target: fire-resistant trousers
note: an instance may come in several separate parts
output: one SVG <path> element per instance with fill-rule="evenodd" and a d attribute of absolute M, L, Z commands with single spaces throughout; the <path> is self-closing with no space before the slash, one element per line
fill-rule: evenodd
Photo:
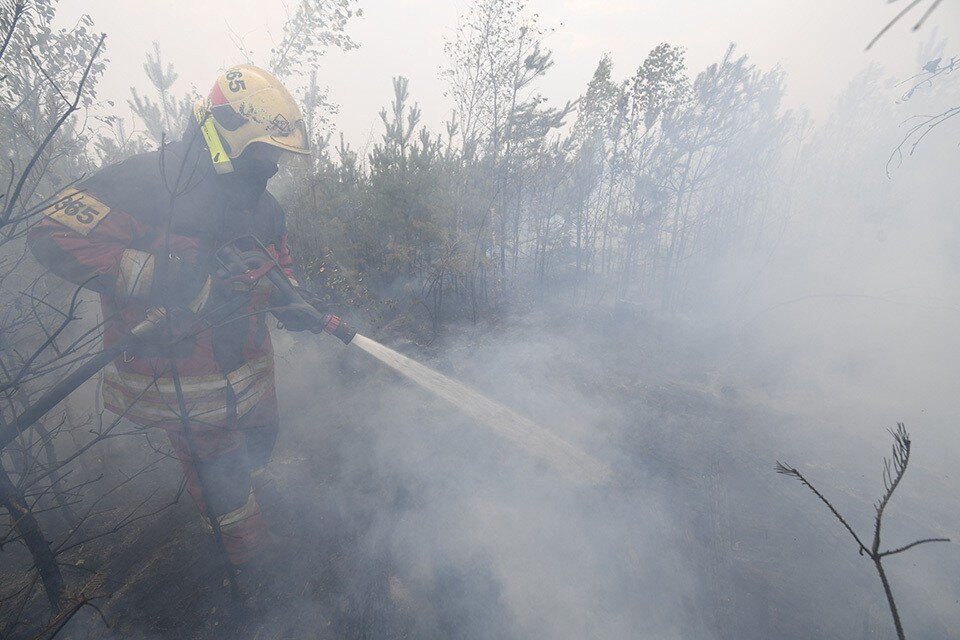
<path fill-rule="evenodd" d="M 182 422 L 165 422 L 160 425 L 166 432 L 185 473 L 187 488 L 209 528 L 210 515 L 217 516 L 225 550 L 233 564 L 240 565 L 255 557 L 268 542 L 268 527 L 259 505 L 251 476 L 268 463 L 278 432 L 278 414 L 275 391 L 271 387 L 248 413 L 223 425 L 214 425 L 195 420 L 189 422 L 187 433 Z"/>

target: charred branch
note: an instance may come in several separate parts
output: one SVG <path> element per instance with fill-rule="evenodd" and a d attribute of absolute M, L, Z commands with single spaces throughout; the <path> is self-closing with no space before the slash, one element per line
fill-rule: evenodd
<path fill-rule="evenodd" d="M 0 467 L 0 502 L 9 514 L 25 545 L 29 548 L 42 583 L 50 606 L 56 611 L 62 610 L 66 602 L 66 589 L 63 577 L 57 564 L 56 557 L 44 536 L 37 521 L 20 492 L 10 479 L 5 470 Z"/>
<path fill-rule="evenodd" d="M 894 440 L 891 457 L 884 459 L 883 479 L 885 491 L 875 505 L 875 516 L 873 537 L 870 548 L 866 547 L 854 530 L 831 502 L 799 471 L 795 468 L 777 461 L 776 466 L 777 473 L 795 478 L 816 495 L 819 499 L 841 523 L 856 541 L 859 547 L 859 553 L 870 558 L 881 581 L 889 608 L 898 637 L 903 640 L 905 636 L 900 616 L 889 580 L 882 562 L 885 557 L 901 553 L 919 545 L 931 542 L 950 542 L 948 538 L 928 538 L 915 541 L 889 551 L 880 552 L 882 519 L 886 508 L 903 478 L 909 464 L 911 451 L 911 440 L 903 423 L 898 423 L 896 428 L 889 431 Z"/>

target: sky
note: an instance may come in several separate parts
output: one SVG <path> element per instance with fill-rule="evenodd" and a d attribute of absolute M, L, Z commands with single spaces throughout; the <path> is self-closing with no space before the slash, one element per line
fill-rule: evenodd
<path fill-rule="evenodd" d="M 805 106 L 816 116 L 824 114 L 833 99 L 854 74 L 872 62 L 881 63 L 899 78 L 915 71 L 918 47 L 937 29 L 947 35 L 960 20 L 960 3 L 944 3 L 919 33 L 911 31 L 908 19 L 900 23 L 867 53 L 863 47 L 903 5 L 882 0 L 734 0 L 647 2 L 624 0 L 528 0 L 528 9 L 538 15 L 556 63 L 538 89 L 552 102 L 560 104 L 581 94 L 603 54 L 611 54 L 616 77 L 628 78 L 651 48 L 664 41 L 687 47 L 689 68 L 695 71 L 720 58 L 731 41 L 764 68 L 781 65 L 787 74 L 789 107 Z M 86 12 L 108 36 L 108 65 L 101 87 L 101 97 L 124 104 L 131 86 L 146 83 L 141 64 L 155 41 L 180 75 L 179 90 L 195 85 L 204 93 L 221 69 L 243 59 L 238 47 L 254 51 L 253 60 L 267 62 L 271 45 L 279 40 L 284 19 L 295 3 L 290 0 L 246 0 L 150 3 L 115 0 L 62 0 L 59 20 L 66 26 Z M 339 110 L 333 127 L 355 146 L 366 149 L 380 134 L 379 110 L 392 98 L 391 78 L 400 74 L 409 77 L 411 94 L 423 110 L 423 124 L 440 133 L 452 107 L 439 74 L 444 62 L 443 43 L 452 36 L 459 16 L 470 7 L 466 0 L 360 0 L 363 16 L 349 24 L 349 34 L 360 44 L 359 50 L 329 52 L 322 66 L 323 80 Z"/>

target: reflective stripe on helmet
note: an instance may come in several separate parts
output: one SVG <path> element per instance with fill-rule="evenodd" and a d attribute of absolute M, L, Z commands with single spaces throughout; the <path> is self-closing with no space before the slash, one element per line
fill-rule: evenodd
<path fill-rule="evenodd" d="M 216 173 L 221 174 L 231 173 L 234 169 L 230 158 L 216 129 L 211 113 L 206 109 L 202 100 L 195 105 L 195 116 L 208 149 Z"/>

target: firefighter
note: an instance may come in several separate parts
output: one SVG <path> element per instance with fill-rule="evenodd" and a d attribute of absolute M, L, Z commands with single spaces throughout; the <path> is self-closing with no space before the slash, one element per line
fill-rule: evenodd
<path fill-rule="evenodd" d="M 154 307 L 170 310 L 170 328 L 163 338 L 125 353 L 105 369 L 102 394 L 105 407 L 140 426 L 164 428 L 185 472 L 188 488 L 204 518 L 216 517 L 226 554 L 239 566 L 253 559 L 269 540 L 252 479 L 268 461 L 278 432 L 273 355 L 265 314 L 275 303 L 269 281 L 219 277 L 215 252 L 226 243 L 245 236 L 245 251 L 264 246 L 292 281 L 296 275 L 287 240 L 283 210 L 266 188 L 283 155 L 311 153 L 301 111 L 287 89 L 271 74 L 252 65 L 238 65 L 221 74 L 206 99 L 199 100 L 182 140 L 104 168 L 58 195 L 27 237 L 36 259 L 58 276 L 99 293 L 103 312 L 105 348 L 125 334 Z M 287 330 L 331 330 L 300 314 L 275 312 Z M 203 322 L 217 312 L 219 320 Z"/>

